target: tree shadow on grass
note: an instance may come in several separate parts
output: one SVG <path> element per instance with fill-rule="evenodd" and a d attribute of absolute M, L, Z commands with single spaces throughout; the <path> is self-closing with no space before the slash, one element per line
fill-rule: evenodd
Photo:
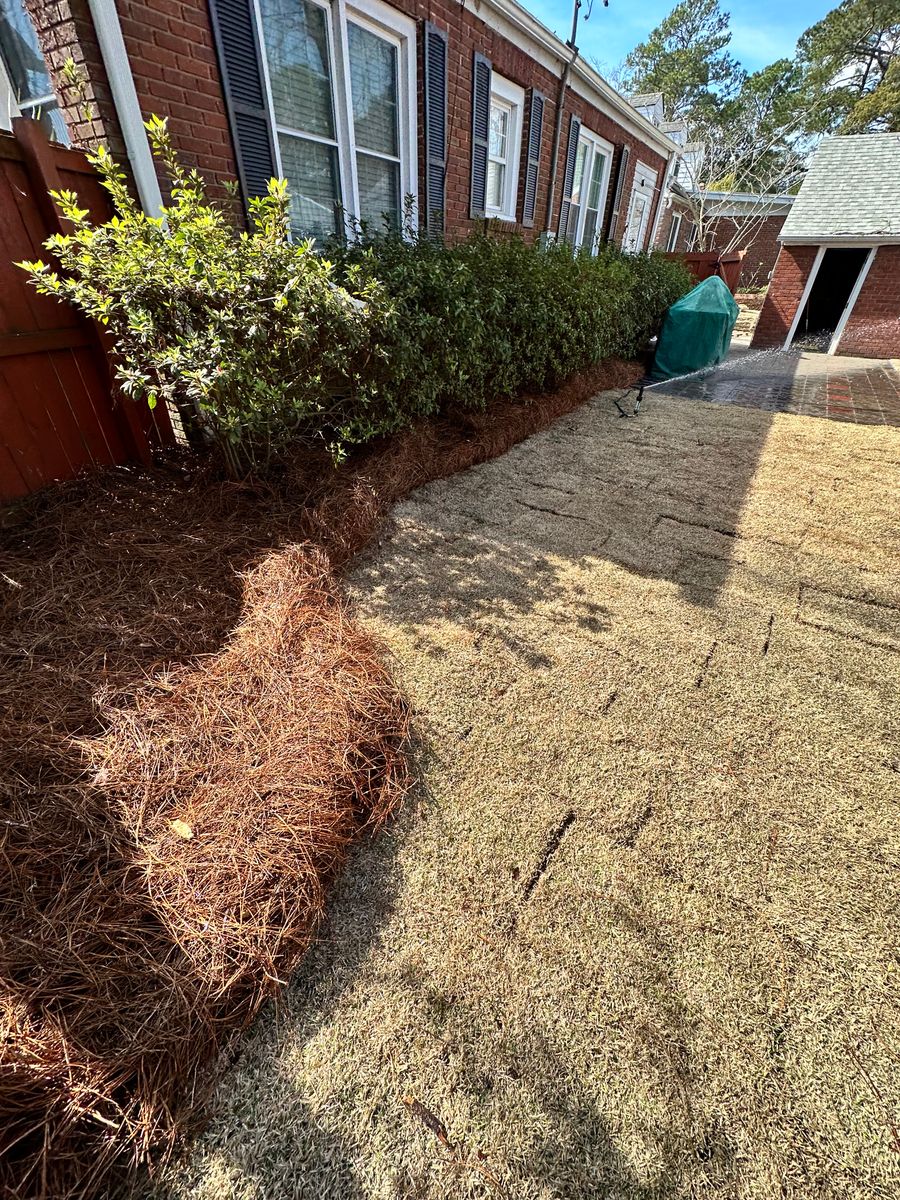
<path fill-rule="evenodd" d="M 399 527 L 386 552 L 361 564 L 353 574 L 368 611 L 402 613 L 416 629 L 457 617 L 477 624 L 483 617 L 498 625 L 525 613 L 573 630 L 596 633 L 607 625 L 610 615 L 602 597 L 589 595 L 576 573 L 589 562 L 606 561 L 642 577 L 672 581 L 687 601 L 703 609 L 714 605 L 735 564 L 742 562 L 740 516 L 768 434 L 772 415 L 766 412 L 728 411 L 719 406 L 693 407 L 656 398 L 638 419 L 618 419 L 608 397 L 602 397 L 496 460 L 457 477 L 425 486 L 397 510 Z"/>
<path fill-rule="evenodd" d="M 422 795 L 392 833 L 360 848 L 334 899 L 332 920 L 285 997 L 283 1012 L 269 1015 L 245 1045 L 244 1054 L 217 1097 L 219 1110 L 204 1138 L 156 1185 L 152 1200 L 180 1200 L 189 1195 L 245 1195 L 250 1200 L 276 1195 L 304 1200 L 344 1197 L 355 1200 L 375 1194 L 483 1198 L 560 1195 L 576 1200 L 602 1195 L 629 1200 L 659 1200 L 682 1195 L 700 1176 L 712 1187 L 734 1178 L 736 1150 L 722 1127 L 695 1119 L 689 1111 L 691 1088 L 703 1086 L 703 1064 L 692 1064 L 692 1017 L 681 998 L 668 946 L 656 927 L 629 904 L 619 914 L 622 932 L 641 943 L 640 976 L 656 1006 L 653 1036 L 634 1030 L 663 1092 L 655 1108 L 666 1114 L 656 1126 L 650 1117 L 640 1130 L 653 1166 L 639 1165 L 625 1147 L 635 1142 L 614 1126 L 603 1079 L 586 1077 L 566 1046 L 566 1030 L 536 1007 L 529 1023 L 505 1023 L 502 1005 L 443 990 L 438 976 L 407 964 L 384 980 L 384 988 L 401 992 L 408 1020 L 387 1043 L 367 1023 L 364 1008 L 355 1018 L 353 1041 L 339 1050 L 358 1061 L 378 1055 L 381 1078 L 394 1080 L 395 1053 L 404 1063 L 419 1042 L 444 1048 L 431 1067 L 403 1078 L 412 1095 L 388 1083 L 375 1094 L 365 1071 L 342 1078 L 339 1063 L 327 1069 L 322 1091 L 309 1074 L 299 1082 L 290 1064 L 325 1032 L 347 1042 L 347 1000 L 383 941 L 402 884 L 396 855 L 411 826 L 427 814 L 428 802 Z M 512 1122 L 527 1131 L 514 1146 L 502 1144 L 503 1130 Z M 597 1026 L 595 1046 L 600 1052 L 610 1030 Z M 580 1027 L 577 1040 L 590 1044 L 590 1030 Z M 447 1109 L 430 1097 L 443 1094 Z M 468 1112 L 472 1128 L 458 1116 Z"/>

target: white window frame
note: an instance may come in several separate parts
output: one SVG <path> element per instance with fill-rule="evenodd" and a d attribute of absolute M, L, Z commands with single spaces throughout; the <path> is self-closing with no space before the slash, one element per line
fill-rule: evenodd
<path fill-rule="evenodd" d="M 683 221 L 683 214 L 677 212 L 673 214 L 666 245 L 666 252 L 674 252 L 679 238 Z"/>
<path fill-rule="evenodd" d="M 576 250 L 582 248 L 587 210 L 587 192 L 586 187 L 589 183 L 593 168 L 595 154 L 599 152 L 605 156 L 605 164 L 598 205 L 598 222 L 593 244 L 590 248 L 590 255 L 595 256 L 598 251 L 603 229 L 603 221 L 608 197 L 614 148 L 610 142 L 582 126 L 579 133 L 579 149 L 583 142 L 588 148 L 581 185 L 578 220 L 574 235 L 573 245 Z"/>
<path fill-rule="evenodd" d="M 2 57 L 0 55 L 0 130 L 10 131 L 12 127 L 12 119 L 19 116 L 20 112 L 11 82 L 8 77 Z"/>
<path fill-rule="evenodd" d="M 416 22 L 380 0 L 354 0 L 351 5 L 342 0 L 307 0 L 325 11 L 336 138 L 330 139 L 278 124 L 275 119 L 263 25 L 259 0 L 253 0 L 261 54 L 266 99 L 274 133 L 274 152 L 278 175 L 284 177 L 278 134 L 282 133 L 337 147 L 338 156 L 338 196 L 344 215 L 344 234 L 349 240 L 358 235 L 358 180 L 356 160 L 357 152 L 352 122 L 352 101 L 347 22 L 357 24 L 394 45 L 398 52 L 398 143 L 400 163 L 400 212 L 403 220 L 406 197 L 412 196 L 411 223 L 414 229 L 418 225 L 417 61 Z M 387 158 L 365 148 L 360 148 L 365 153 Z"/>
<path fill-rule="evenodd" d="M 492 71 L 491 81 L 490 108 L 503 108 L 508 114 L 507 147 L 503 193 L 500 206 L 495 206 L 485 203 L 485 215 L 492 219 L 515 222 L 517 218 L 520 158 L 523 129 L 523 119 L 525 99 L 525 89 Z"/>
<path fill-rule="evenodd" d="M 644 249 L 652 211 L 657 179 L 657 172 L 639 160 L 636 164 L 628 206 L 628 214 L 622 248 L 631 253 L 641 253 Z M 632 217 L 635 199 L 643 194 L 647 200 L 638 230 L 632 231 Z"/>

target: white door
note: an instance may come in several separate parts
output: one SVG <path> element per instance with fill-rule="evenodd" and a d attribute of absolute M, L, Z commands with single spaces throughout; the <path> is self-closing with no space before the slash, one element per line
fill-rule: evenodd
<path fill-rule="evenodd" d="M 636 166 L 623 245 L 626 251 L 634 253 L 644 249 L 655 190 L 656 173 L 639 161 Z"/>

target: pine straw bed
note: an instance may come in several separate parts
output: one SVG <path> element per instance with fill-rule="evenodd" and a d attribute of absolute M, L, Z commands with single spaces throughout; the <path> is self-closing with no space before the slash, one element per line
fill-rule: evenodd
<path fill-rule="evenodd" d="M 415 711 L 418 788 L 392 831 L 361 850 L 330 898 L 328 932 L 305 959 L 277 1017 L 259 1020 L 217 1097 L 217 1115 L 190 1155 L 164 1173 L 153 1200 L 398 1200 L 896 1200 L 900 1193 L 900 499 L 900 430 L 666 398 L 652 391 L 637 420 L 620 420 L 605 396 L 494 462 L 421 490 L 394 510 L 391 533 L 346 576 L 361 619 L 391 648 L 393 669 Z"/>
<path fill-rule="evenodd" d="M 452 417 L 422 425 L 335 473 L 314 457 L 295 463 L 279 489 L 268 493 L 215 480 L 189 465 L 150 474 L 123 470 L 48 490 L 6 513 L 0 550 L 0 785 L 3 795 L 0 892 L 0 1193 L 20 1197 L 88 1197 L 115 1185 L 110 1181 L 166 1154 L 178 1136 L 200 1124 L 211 1085 L 239 1034 L 294 970 L 323 918 L 326 891 L 359 830 L 375 827 L 397 808 L 407 787 L 407 710 L 375 643 L 353 623 L 335 573 L 377 534 L 393 501 L 420 484 L 493 457 L 606 386 L 625 384 L 639 372 L 632 364 L 608 363 L 551 395 L 500 405 L 487 417 Z"/>

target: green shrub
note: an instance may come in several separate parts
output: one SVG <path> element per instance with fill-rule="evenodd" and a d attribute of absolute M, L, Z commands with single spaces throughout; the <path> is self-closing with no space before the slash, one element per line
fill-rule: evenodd
<path fill-rule="evenodd" d="M 342 279 L 377 281 L 392 298 L 391 318 L 377 333 L 383 351 L 374 363 L 367 390 L 381 397 L 385 411 L 396 405 L 397 422 L 433 413 L 450 403 L 481 410 L 494 399 L 553 388 L 568 376 L 608 356 L 631 357 L 639 353 L 658 326 L 664 311 L 690 287 L 684 267 L 656 255 L 627 255 L 614 247 L 603 247 L 596 257 L 573 255 L 569 245 L 532 246 L 515 237 L 476 236 L 449 248 L 424 237 L 410 239 L 392 235 L 331 250 Z"/>
<path fill-rule="evenodd" d="M 118 380 L 126 393 L 153 406 L 161 398 L 178 408 L 187 424 L 221 449 L 233 474 L 264 470 L 274 457 L 298 441 L 323 441 L 337 458 L 348 448 L 401 428 L 450 404 L 483 410 L 493 399 L 544 390 L 607 356 L 631 357 L 641 349 L 668 307 L 689 285 L 683 268 L 657 256 L 630 256 L 606 247 L 594 258 L 573 254 L 568 246 L 532 247 L 517 238 L 479 236 L 448 248 L 424 237 L 366 236 L 321 256 L 308 242 L 290 243 L 287 183 L 273 179 L 266 196 L 252 201 L 252 230 L 239 231 L 231 215 L 209 201 L 200 175 L 179 165 L 163 122 L 156 118 L 146 123 L 154 150 L 169 176 L 171 200 L 160 218 L 147 217 L 130 198 L 123 174 L 103 148 L 90 157 L 113 199 L 117 216 L 93 227 L 73 192 L 53 194 L 74 232 L 47 240 L 59 269 L 42 262 L 24 263 L 39 291 L 65 299 L 108 327 L 114 339 Z"/>
<path fill-rule="evenodd" d="M 345 425 L 352 441 L 370 433 L 354 399 L 374 348 L 369 333 L 374 320 L 388 320 L 391 309 L 383 289 L 371 278 L 355 288 L 353 270 L 343 272 L 344 286 L 336 284 L 332 265 L 306 243 L 292 244 L 288 236 L 288 195 L 285 181 L 271 181 L 267 196 L 253 201 L 253 231 L 237 231 L 232 215 L 209 201 L 198 173 L 181 168 L 163 122 L 155 119 L 147 123 L 154 150 L 165 165 L 171 184 L 171 200 L 160 218 L 147 217 L 130 197 L 123 174 L 104 148 L 90 156 L 114 202 L 117 216 L 95 228 L 73 192 L 54 193 L 53 198 L 74 228 L 72 234 L 52 236 L 45 244 L 58 262 L 58 270 L 43 262 L 22 263 L 40 292 L 66 299 L 108 328 L 114 340 L 118 381 L 125 392 L 154 406 L 160 398 L 176 406 L 189 425 L 219 446 L 234 474 L 264 469 L 272 457 L 296 439 L 323 438 L 337 450 Z"/>

